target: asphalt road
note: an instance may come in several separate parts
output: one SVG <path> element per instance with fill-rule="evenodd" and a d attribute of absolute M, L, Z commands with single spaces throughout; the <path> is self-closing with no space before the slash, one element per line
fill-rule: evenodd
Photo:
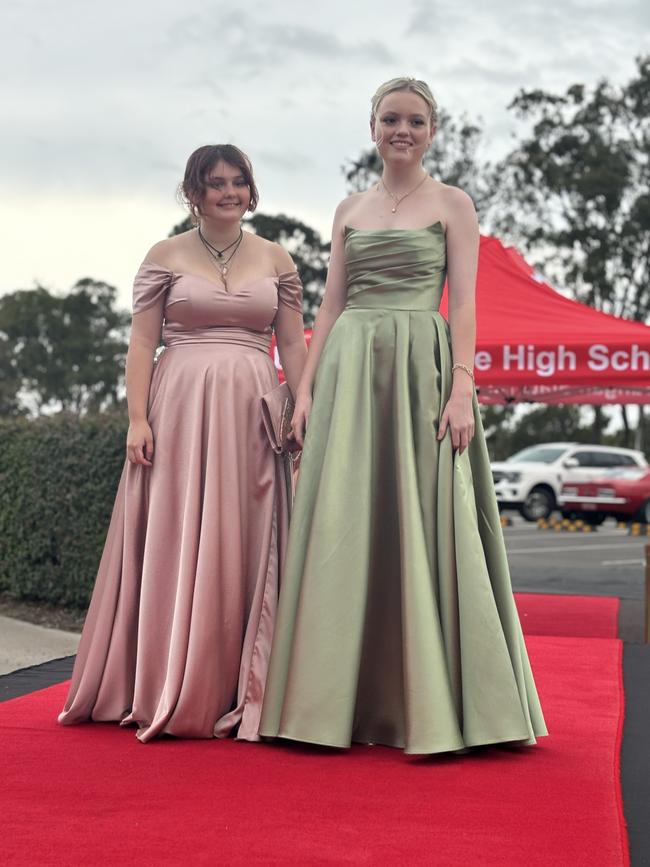
<path fill-rule="evenodd" d="M 514 589 L 518 591 L 583 595 L 615 596 L 621 599 L 620 635 L 627 640 L 637 642 L 642 641 L 645 591 L 645 546 L 650 544 L 650 537 L 628 535 L 627 529 L 618 529 L 611 519 L 590 533 L 572 533 L 538 529 L 536 525 L 525 521 L 518 516 L 503 513 L 513 519 L 513 526 L 504 528 L 504 533 Z"/>

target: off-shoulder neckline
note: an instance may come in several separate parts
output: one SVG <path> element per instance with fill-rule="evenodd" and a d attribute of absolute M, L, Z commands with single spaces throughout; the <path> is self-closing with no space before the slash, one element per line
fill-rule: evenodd
<path fill-rule="evenodd" d="M 442 231 L 443 234 L 447 234 L 444 226 L 440 220 L 439 220 L 425 227 L 413 228 L 407 228 L 391 227 L 372 229 L 364 229 L 346 225 L 344 225 L 344 232 L 354 232 L 366 234 L 372 234 L 376 233 L 380 234 L 394 232 L 400 233 L 409 232 L 423 232 L 438 228 Z"/>
<path fill-rule="evenodd" d="M 297 269 L 295 270 L 274 275 L 265 276 L 249 281 L 236 290 L 229 290 L 224 286 L 202 275 L 191 272 L 178 271 L 174 271 L 164 266 L 152 261 L 144 260 L 141 265 L 141 268 L 146 266 L 163 271 L 171 275 L 171 277 L 186 277 L 200 280 L 229 295 L 237 295 L 241 294 L 247 289 L 266 280 L 281 282 L 284 278 L 288 278 L 295 275 L 299 277 Z"/>

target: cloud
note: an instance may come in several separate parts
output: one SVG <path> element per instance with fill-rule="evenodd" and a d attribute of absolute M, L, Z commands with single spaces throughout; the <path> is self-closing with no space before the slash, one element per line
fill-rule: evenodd
<path fill-rule="evenodd" d="M 350 60 L 380 64 L 395 62 L 396 58 L 383 41 L 375 38 L 344 42 L 335 30 L 295 23 L 283 24 L 256 14 L 249 14 L 239 10 L 220 15 L 217 19 L 209 13 L 182 16 L 169 28 L 167 38 L 169 43 L 191 45 L 192 53 L 209 51 L 212 55 L 217 45 L 219 60 L 231 74 L 242 74 L 276 70 L 300 59 L 313 63 Z"/>
<path fill-rule="evenodd" d="M 508 88 L 514 91 L 523 81 L 534 82 L 537 77 L 537 67 L 531 63 L 521 66 L 491 66 L 487 63 L 467 58 L 462 58 L 446 72 L 448 77 L 467 86 L 487 88 L 497 86 L 504 89 Z"/>
<path fill-rule="evenodd" d="M 405 36 L 424 36 L 428 37 L 438 35 L 446 28 L 445 23 L 445 14 L 448 5 L 440 2 L 435 3 L 430 0 L 413 0 L 411 8 L 411 16 L 404 33 Z"/>
<path fill-rule="evenodd" d="M 0 145 L 0 169 L 4 214 L 22 213 L 28 201 L 30 222 L 40 240 L 36 254 L 31 248 L 19 256 L 17 245 L 7 244 L 0 281 L 10 272 L 12 284 L 29 283 L 33 274 L 56 283 L 65 258 L 70 259 L 62 285 L 83 271 L 119 282 L 133 263 L 123 258 L 138 231 L 137 246 L 163 236 L 177 215 L 174 192 L 189 153 L 202 143 L 228 140 L 250 152 L 263 189 L 265 209 L 286 211 L 327 232 L 333 209 L 346 190 L 338 166 L 367 147 L 369 98 L 381 81 L 406 72 L 430 81 L 441 106 L 452 113 L 484 118 L 491 151 L 498 157 L 509 147 L 514 120 L 505 107 L 520 88 L 540 87 L 561 93 L 575 81 L 595 82 L 602 75 L 624 82 L 633 71 L 633 56 L 642 52 L 650 7 L 641 0 L 619 0 L 615 13 L 605 0 L 531 0 L 514 7 L 509 0 L 469 0 L 461 6 L 449 0 L 356 0 L 332 0 L 318 7 L 300 0 L 250 0 L 239 6 L 220 0 L 115 0 L 101 9 L 86 0 L 5 0 L 0 9 L 3 68 L 0 90 L 4 124 Z M 83 262 L 69 258 L 69 235 L 83 237 Z M 84 217 L 84 201 L 94 216 Z M 106 239 L 114 238 L 107 258 Z M 52 219 L 60 204 L 61 219 Z"/>
<path fill-rule="evenodd" d="M 299 172 L 309 171 L 314 168 L 315 163 L 313 157 L 308 153 L 288 149 L 283 151 L 277 150 L 268 150 L 263 148 L 257 151 L 256 161 L 263 163 L 268 168 L 275 169 L 292 176 Z"/>

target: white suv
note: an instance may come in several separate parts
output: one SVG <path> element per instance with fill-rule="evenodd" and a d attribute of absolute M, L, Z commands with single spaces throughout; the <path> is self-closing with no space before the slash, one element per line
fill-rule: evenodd
<path fill-rule="evenodd" d="M 526 520 L 531 521 L 547 517 L 555 509 L 562 484 L 566 482 L 579 482 L 601 477 L 604 470 L 625 466 L 647 466 L 647 461 L 641 452 L 628 449 L 605 446 L 561 442 L 542 444 L 526 448 L 502 462 L 493 462 L 491 466 L 497 499 L 500 508 L 517 508 Z"/>

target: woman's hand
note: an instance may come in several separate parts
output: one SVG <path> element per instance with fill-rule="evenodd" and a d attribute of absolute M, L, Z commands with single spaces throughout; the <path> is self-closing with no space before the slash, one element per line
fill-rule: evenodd
<path fill-rule="evenodd" d="M 304 439 L 309 420 L 312 404 L 312 399 L 311 394 L 305 393 L 296 395 L 295 407 L 291 422 L 291 429 L 293 438 L 301 449 L 304 444 Z"/>
<path fill-rule="evenodd" d="M 127 458 L 133 464 L 140 464 L 144 466 L 151 467 L 154 447 L 152 431 L 146 419 L 130 423 L 127 435 Z"/>
<path fill-rule="evenodd" d="M 450 428 L 453 448 L 458 450 L 459 456 L 467 448 L 475 433 L 475 425 L 473 409 L 472 392 L 466 393 L 457 393 L 453 391 L 443 411 L 437 435 L 439 442 L 445 436 L 448 427 Z"/>

